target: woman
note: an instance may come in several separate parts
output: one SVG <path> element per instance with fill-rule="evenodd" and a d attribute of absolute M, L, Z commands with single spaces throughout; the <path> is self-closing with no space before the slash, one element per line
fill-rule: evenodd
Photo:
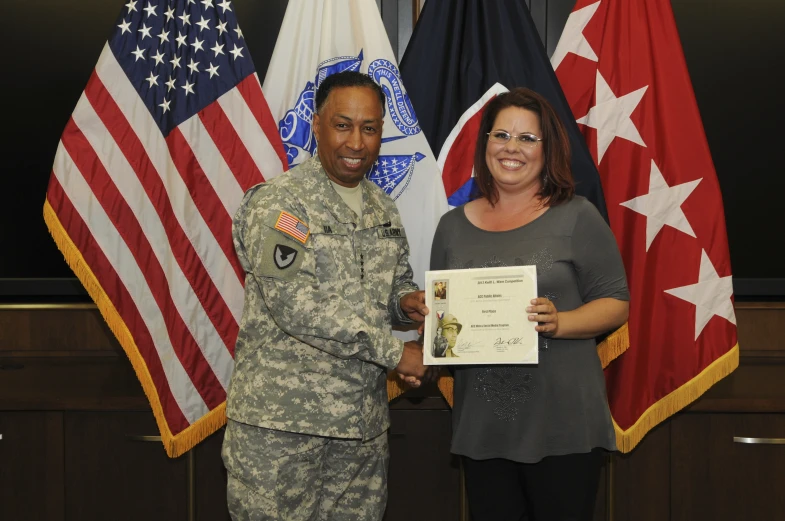
<path fill-rule="evenodd" d="M 442 216 L 432 246 L 431 270 L 523 265 L 537 265 L 539 296 L 520 315 L 538 323 L 536 328 L 540 335 L 538 366 L 455 366 L 452 452 L 462 456 L 470 508 L 473 521 L 499 521 L 524 519 L 544 521 L 592 519 L 604 450 L 615 450 L 615 437 L 594 337 L 620 326 L 627 320 L 629 296 L 622 262 L 613 235 L 595 207 L 584 198 L 574 195 L 568 138 L 565 130 L 548 101 L 529 89 L 517 88 L 490 101 L 483 115 L 474 158 L 476 198 Z"/>

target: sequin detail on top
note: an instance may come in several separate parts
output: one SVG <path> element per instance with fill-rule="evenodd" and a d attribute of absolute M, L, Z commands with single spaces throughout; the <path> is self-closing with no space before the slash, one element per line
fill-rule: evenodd
<path fill-rule="evenodd" d="M 541 351 L 547 350 L 550 346 L 549 337 L 540 336 L 538 340 L 538 349 Z M 559 294 L 555 293 L 545 293 L 544 296 L 550 300 L 555 303 L 559 298 Z M 558 305 L 557 310 L 558 312 Z"/>
<path fill-rule="evenodd" d="M 544 274 L 552 269 L 554 262 L 554 257 L 548 248 L 544 248 L 527 257 L 523 264 L 528 265 L 536 265 L 537 267 L 538 275 Z M 539 336 L 538 341 L 538 349 L 541 351 L 547 350 L 550 346 L 549 338 L 543 336 Z M 547 293 L 543 295 L 554 303 L 559 297 L 559 295 L 554 293 Z"/>
<path fill-rule="evenodd" d="M 465 261 L 461 259 L 456 258 L 452 265 L 448 266 L 447 270 L 448 269 L 471 269 L 476 267 L 473 260 Z"/>
<path fill-rule="evenodd" d="M 502 261 L 495 255 L 493 255 L 489 260 L 482 265 L 483 268 L 501 267 L 505 267 L 508 265 Z"/>
<path fill-rule="evenodd" d="M 537 387 L 532 383 L 533 374 L 524 372 L 523 368 L 512 367 L 483 368 L 475 374 L 475 390 L 481 398 L 494 405 L 493 413 L 500 419 L 504 421 L 515 421 L 519 411 L 517 405 L 529 401 Z"/>
<path fill-rule="evenodd" d="M 554 261 L 554 257 L 548 248 L 544 248 L 527 257 L 525 264 L 528 265 L 536 265 L 538 270 L 538 271 L 547 272 L 553 267 Z"/>

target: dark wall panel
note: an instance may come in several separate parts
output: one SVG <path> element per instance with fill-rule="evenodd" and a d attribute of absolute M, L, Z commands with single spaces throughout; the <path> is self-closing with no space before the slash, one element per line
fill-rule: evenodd
<path fill-rule="evenodd" d="M 735 277 L 785 278 L 785 264 L 779 251 L 785 229 L 785 215 L 781 201 L 785 190 L 785 103 L 782 93 L 781 67 L 785 66 L 785 2 L 772 0 L 673 0 L 672 4 L 692 82 L 723 194 L 733 272 Z"/>
<path fill-rule="evenodd" d="M 42 208 L 53 161 L 60 135 L 90 75 L 122 4 L 103 0 L 13 0 L 4 2 L 4 15 L 9 22 L 4 29 L 6 42 L 15 42 L 20 52 L 5 53 L 6 67 L 0 78 L 0 91 L 5 102 L 3 124 L 6 133 L 0 143 L 3 189 L 0 195 L 0 277 L 55 277 L 72 275 L 48 234 L 42 218 Z"/>

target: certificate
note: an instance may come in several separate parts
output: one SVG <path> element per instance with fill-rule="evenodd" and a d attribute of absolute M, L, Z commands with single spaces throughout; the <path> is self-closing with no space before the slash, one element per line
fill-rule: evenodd
<path fill-rule="evenodd" d="M 538 364 L 538 334 L 535 329 L 536 323 L 528 320 L 528 313 L 524 310 L 537 295 L 536 265 L 507 267 L 455 270 L 427 271 L 425 276 L 426 292 L 426 304 L 430 310 L 425 319 L 424 342 L 424 364 L 429 365 L 490 364 Z"/>

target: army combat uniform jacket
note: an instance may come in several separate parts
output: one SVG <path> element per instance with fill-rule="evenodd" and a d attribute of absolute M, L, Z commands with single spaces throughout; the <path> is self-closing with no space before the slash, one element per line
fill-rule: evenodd
<path fill-rule="evenodd" d="M 398 212 L 392 200 L 372 182 L 362 179 L 363 213 L 360 218 L 340 199 L 316 156 L 282 175 L 247 192 L 233 222 L 234 246 L 246 274 L 244 310 L 236 345 L 235 368 L 229 389 L 227 416 L 233 420 L 270 429 L 330 437 L 371 439 L 385 431 L 389 425 L 385 370 L 397 367 L 403 352 L 403 341 L 393 336 L 390 325 L 411 323 L 400 310 L 399 297 L 418 289 L 412 280 L 408 245 Z"/>

